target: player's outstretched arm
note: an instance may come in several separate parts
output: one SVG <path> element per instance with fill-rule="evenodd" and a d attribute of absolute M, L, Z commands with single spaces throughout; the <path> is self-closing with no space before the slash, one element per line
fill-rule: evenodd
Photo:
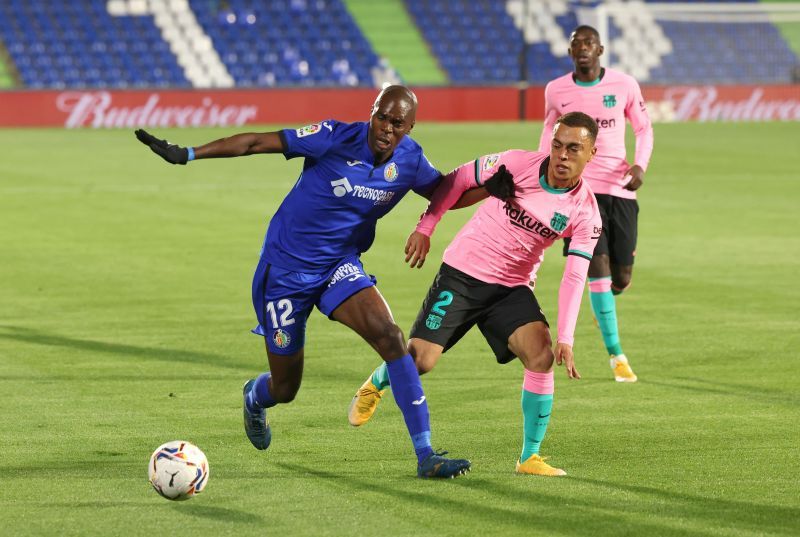
<path fill-rule="evenodd" d="M 489 194 L 484 186 L 472 188 L 464 192 L 456 202 L 450 209 L 458 209 L 471 206 L 489 197 Z"/>
<path fill-rule="evenodd" d="M 172 164 L 178 164 L 185 165 L 188 161 L 190 156 L 189 149 L 175 144 L 170 144 L 167 140 L 157 138 L 143 129 L 139 129 L 135 131 L 136 138 L 143 144 L 148 146 L 155 153 L 160 156 L 166 161 Z"/>
<path fill-rule="evenodd" d="M 484 181 L 483 186 L 471 188 L 463 193 L 453 206 L 449 209 L 458 209 L 470 206 L 475 204 L 490 196 L 498 198 L 504 201 L 515 196 L 515 185 L 513 179 L 513 174 L 507 170 L 505 165 L 501 165 L 499 168 L 491 177 Z"/>
<path fill-rule="evenodd" d="M 169 163 L 185 165 L 188 161 L 203 158 L 217 158 L 234 157 L 262 153 L 279 153 L 284 151 L 285 147 L 282 139 L 278 132 L 260 133 L 243 133 L 216 140 L 195 148 L 189 147 L 183 147 L 176 144 L 171 144 L 166 140 L 157 138 L 143 129 L 139 129 L 135 131 L 136 138 Z"/>

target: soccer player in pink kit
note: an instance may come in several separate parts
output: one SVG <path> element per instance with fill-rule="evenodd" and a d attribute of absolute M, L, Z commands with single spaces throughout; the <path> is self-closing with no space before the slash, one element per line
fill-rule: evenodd
<path fill-rule="evenodd" d="M 636 246 L 638 207 L 636 191 L 640 188 L 653 148 L 653 130 L 639 86 L 633 78 L 620 72 L 599 66 L 603 49 L 598 32 L 590 26 L 578 26 L 571 35 L 569 53 L 575 67 L 575 71 L 549 82 L 545 89 L 545 118 L 539 147 L 542 151 L 550 146 L 553 126 L 560 115 L 572 111 L 582 111 L 594 117 L 599 127 L 596 156 L 585 168 L 583 176 L 597 197 L 603 223 L 603 230 L 589 267 L 589 287 L 592 310 L 597 320 L 616 380 L 620 382 L 635 382 L 637 378 L 630 366 L 621 346 L 617 320 L 615 295 L 620 294 L 630 285 Z M 631 166 L 626 159 L 625 135 L 626 117 L 631 123 L 636 139 L 634 162 Z M 570 248 L 569 241 L 565 241 L 564 252 Z"/>
<path fill-rule="evenodd" d="M 581 173 L 596 151 L 597 123 L 584 113 L 572 112 L 557 120 L 549 153 L 514 150 L 482 157 L 459 167 L 444 178 L 453 186 L 437 190 L 406 246 L 406 260 L 413 266 L 421 267 L 430 248 L 430 237 L 437 223 L 467 189 L 484 186 L 483 198 L 490 193 L 493 197 L 483 203 L 446 249 L 442 263 L 410 333 L 409 350 L 421 374 L 432 370 L 439 358 L 477 324 L 501 365 L 518 357 L 525 367 L 522 394 L 523 424 L 523 449 L 515 468 L 518 473 L 553 476 L 565 475 L 564 471 L 546 464 L 538 452 L 550 418 L 554 389 L 553 363 L 564 364 L 569 378 L 580 379 L 573 357 L 574 332 L 589 263 L 602 227 L 596 200 L 587 183 L 581 180 Z M 561 237 L 573 238 L 559 291 L 558 336 L 553 350 L 548 324 L 529 284 L 529 277 L 542 260 L 544 250 Z M 364 424 L 373 414 L 389 382 L 386 367 L 378 367 L 357 392 L 350 407 L 349 422 L 356 426 Z"/>

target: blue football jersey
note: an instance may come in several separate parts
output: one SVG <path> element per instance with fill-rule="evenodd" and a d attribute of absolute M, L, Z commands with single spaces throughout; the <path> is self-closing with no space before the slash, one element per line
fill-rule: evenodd
<path fill-rule="evenodd" d="M 428 161 L 419 145 L 406 135 L 385 163 L 376 166 L 367 141 L 369 124 L 365 122 L 343 123 L 332 119 L 297 129 L 281 130 L 287 159 L 304 157 L 303 169 L 297 181 L 271 220 L 266 235 L 261 254 L 270 264 L 297 272 L 321 272 L 344 257 L 364 253 L 373 243 L 377 220 L 389 212 L 410 189 L 423 194 L 437 185 L 441 175 Z"/>

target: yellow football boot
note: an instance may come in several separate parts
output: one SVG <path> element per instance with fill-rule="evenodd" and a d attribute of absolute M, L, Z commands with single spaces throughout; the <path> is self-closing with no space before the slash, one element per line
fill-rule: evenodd
<path fill-rule="evenodd" d="M 523 463 L 517 462 L 516 465 L 516 473 L 530 475 L 553 476 L 563 476 L 567 475 L 564 470 L 550 466 L 541 456 L 534 454 Z"/>
<path fill-rule="evenodd" d="M 357 427 L 362 425 L 368 421 L 374 413 L 385 391 L 386 390 L 379 390 L 372 382 L 371 374 L 358 390 L 351 402 L 348 413 L 348 419 L 350 424 Z"/>
<path fill-rule="evenodd" d="M 631 383 L 636 382 L 638 378 L 631 368 L 625 355 L 621 354 L 619 355 L 612 355 L 610 359 L 610 366 L 614 372 L 615 380 L 618 382 L 626 382 Z"/>

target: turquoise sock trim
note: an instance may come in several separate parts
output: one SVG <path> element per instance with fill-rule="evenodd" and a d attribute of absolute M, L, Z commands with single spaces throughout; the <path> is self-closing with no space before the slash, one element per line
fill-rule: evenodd
<path fill-rule="evenodd" d="M 375 369 L 372 375 L 372 382 L 378 389 L 382 390 L 387 388 L 390 384 L 388 369 L 387 370 L 386 362 L 383 362 L 380 366 Z"/>
<path fill-rule="evenodd" d="M 598 293 L 590 291 L 590 299 L 592 310 L 598 322 L 606 349 L 609 354 L 618 355 L 623 353 L 620 342 L 616 310 L 616 302 L 613 293 L 609 291 Z"/>
<path fill-rule="evenodd" d="M 553 394 L 536 394 L 523 389 L 521 400 L 523 416 L 523 448 L 520 458 L 520 462 L 527 460 L 531 455 L 539 453 L 540 446 L 546 432 L 552 410 L 553 400 Z"/>

